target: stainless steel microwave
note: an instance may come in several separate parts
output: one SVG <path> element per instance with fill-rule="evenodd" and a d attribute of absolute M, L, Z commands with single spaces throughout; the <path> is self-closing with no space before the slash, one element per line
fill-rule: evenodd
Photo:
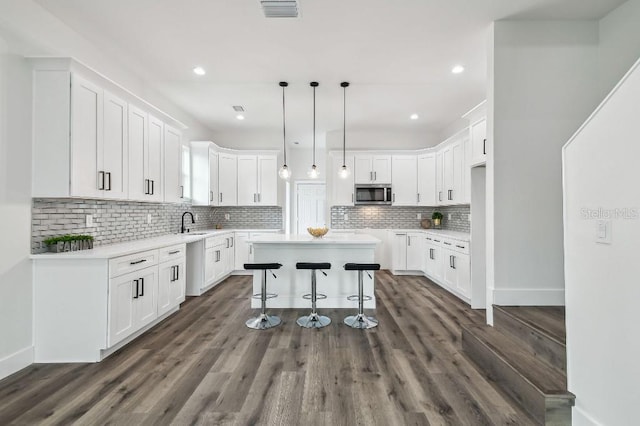
<path fill-rule="evenodd" d="M 363 184 L 355 184 L 355 205 L 392 205 L 392 190 L 391 185 Z"/>

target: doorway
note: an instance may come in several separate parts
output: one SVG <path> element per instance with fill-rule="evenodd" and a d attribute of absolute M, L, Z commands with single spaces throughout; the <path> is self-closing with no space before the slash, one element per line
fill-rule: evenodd
<path fill-rule="evenodd" d="M 326 187 L 325 183 L 320 183 L 296 182 L 296 193 L 295 232 L 298 234 L 307 234 L 307 227 L 321 227 L 326 226 Z"/>

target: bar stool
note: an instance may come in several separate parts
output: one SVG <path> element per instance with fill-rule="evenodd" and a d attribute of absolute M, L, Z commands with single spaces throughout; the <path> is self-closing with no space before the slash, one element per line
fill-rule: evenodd
<path fill-rule="evenodd" d="M 367 329 L 375 327 L 378 325 L 378 320 L 372 317 L 368 317 L 364 315 L 363 303 L 366 301 L 372 300 L 372 296 L 365 296 L 363 293 L 363 272 L 366 272 L 369 277 L 372 278 L 368 271 L 380 270 L 380 264 L 370 264 L 348 263 L 344 265 L 344 269 L 348 271 L 358 271 L 358 294 L 347 297 L 348 300 L 353 301 L 358 300 L 358 314 L 353 316 L 349 316 L 344 319 L 344 323 L 352 328 L 363 329 Z"/>
<path fill-rule="evenodd" d="M 276 316 L 271 316 L 266 314 L 266 300 L 268 299 L 277 297 L 277 294 L 271 293 L 267 293 L 266 289 L 267 271 L 268 271 L 272 274 L 274 278 L 277 278 L 275 274 L 270 270 L 279 269 L 283 264 L 275 263 L 255 263 L 251 264 L 244 264 L 244 270 L 262 270 L 261 292 L 252 295 L 252 298 L 261 298 L 261 311 L 259 316 L 250 319 L 246 321 L 246 326 L 253 329 L 263 330 L 275 327 L 281 324 L 281 319 Z"/>
<path fill-rule="evenodd" d="M 327 316 L 318 315 L 316 311 L 316 303 L 317 299 L 325 299 L 328 297 L 323 294 L 318 294 L 316 290 L 316 271 L 318 270 L 327 277 L 327 274 L 322 270 L 331 268 L 331 263 L 318 263 L 300 262 L 296 264 L 296 269 L 303 270 L 311 270 L 311 293 L 303 295 L 302 297 L 307 300 L 311 299 L 312 305 L 311 315 L 299 317 L 296 322 L 300 326 L 306 328 L 321 328 L 330 325 L 331 321 Z"/>

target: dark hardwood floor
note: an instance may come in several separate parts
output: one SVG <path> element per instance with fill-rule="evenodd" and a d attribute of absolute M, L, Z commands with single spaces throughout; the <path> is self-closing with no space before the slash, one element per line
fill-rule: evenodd
<path fill-rule="evenodd" d="M 386 270 L 376 274 L 377 317 L 380 322 L 378 328 L 365 331 L 350 329 L 341 322 L 351 310 L 324 310 L 334 321 L 329 327 L 319 330 L 301 329 L 294 320 L 308 310 L 275 310 L 285 323 L 273 330 L 259 331 L 246 328 L 244 322 L 252 315 L 248 300 L 251 289 L 249 277 L 231 277 L 204 296 L 187 299 L 180 311 L 121 350 L 97 364 L 47 364 L 33 365 L 0 382 L 0 425 L 18 424 L 155 425 L 171 424 L 308 425 L 530 425 L 533 421 L 477 371 L 471 362 L 462 355 L 460 323 L 484 323 L 484 311 L 475 311 L 425 278 L 392 276 Z"/>

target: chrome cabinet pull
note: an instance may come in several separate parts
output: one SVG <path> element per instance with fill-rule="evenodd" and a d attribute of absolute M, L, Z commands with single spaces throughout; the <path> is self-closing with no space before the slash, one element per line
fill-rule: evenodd
<path fill-rule="evenodd" d="M 176 251 L 172 251 L 167 254 L 172 255 L 179 253 L 181 251 L 179 250 L 174 250 Z"/>
<path fill-rule="evenodd" d="M 140 278 L 140 283 L 141 291 L 139 296 L 142 297 L 144 296 L 144 278 Z"/>
<path fill-rule="evenodd" d="M 219 202 L 221 203 L 223 199 L 223 195 L 220 191 L 219 196 Z"/>
<path fill-rule="evenodd" d="M 134 265 L 142 263 L 147 261 L 147 259 L 141 259 L 141 260 L 130 262 L 130 265 Z"/>
<path fill-rule="evenodd" d="M 181 184 L 180 189 L 181 187 L 180 198 L 184 198 L 184 186 L 182 185 Z"/>
<path fill-rule="evenodd" d="M 214 192 L 210 191 L 210 202 L 214 201 L 213 200 L 213 193 Z"/>
<path fill-rule="evenodd" d="M 396 199 L 395 195 L 397 194 L 393 193 L 392 202 L 395 203 L 395 197 Z"/>
<path fill-rule="evenodd" d="M 151 182 L 151 191 L 150 195 L 154 195 L 155 191 L 154 184 L 154 180 L 149 181 Z"/>
<path fill-rule="evenodd" d="M 104 189 L 110 192 L 112 188 L 111 181 L 111 172 L 108 172 L 104 173 L 107 177 L 108 187 Z"/>
<path fill-rule="evenodd" d="M 486 155 L 486 143 L 487 139 L 485 137 L 483 140 L 483 155 Z"/>
<path fill-rule="evenodd" d="M 149 195 L 150 191 L 149 190 L 149 179 L 145 179 L 144 182 L 145 187 L 144 192 L 145 195 Z"/>
<path fill-rule="evenodd" d="M 135 284 L 135 293 L 133 297 L 133 299 L 138 299 L 139 287 L 139 283 L 137 279 L 133 280 L 133 281 Z"/>
<path fill-rule="evenodd" d="M 103 171 L 99 171 L 98 174 L 98 190 L 104 190 L 105 178 L 104 173 Z"/>

